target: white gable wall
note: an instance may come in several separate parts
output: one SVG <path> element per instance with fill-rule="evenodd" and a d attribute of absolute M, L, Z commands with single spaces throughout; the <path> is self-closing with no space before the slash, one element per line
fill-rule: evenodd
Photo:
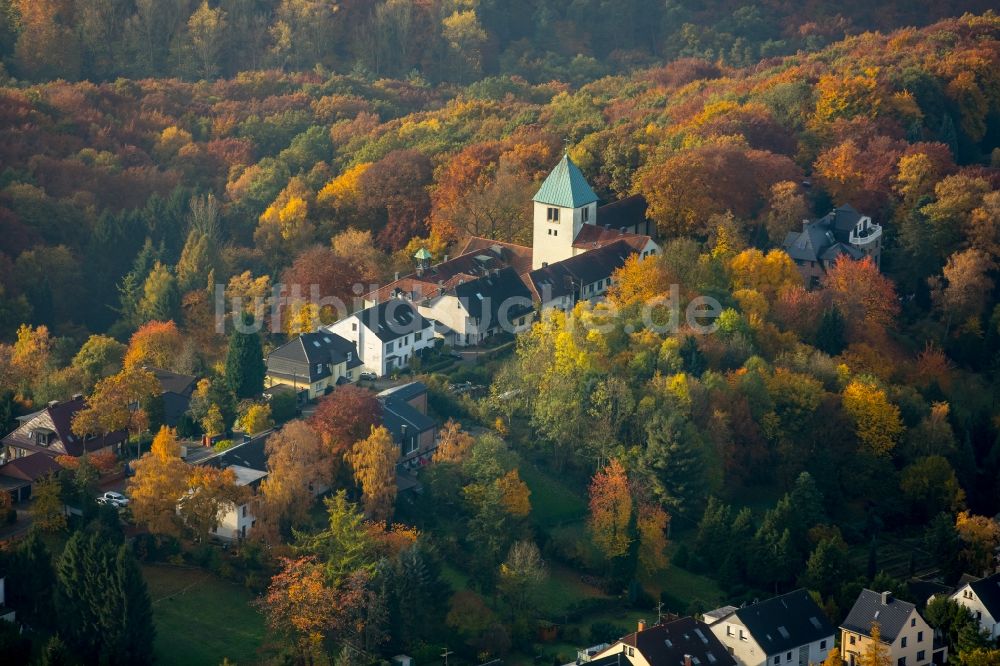
<path fill-rule="evenodd" d="M 1000 635 L 1000 623 L 990 613 L 986 607 L 970 585 L 966 584 L 951 595 L 951 599 L 957 603 L 967 608 L 978 621 L 982 631 L 988 632 L 992 639 L 997 639 Z"/>

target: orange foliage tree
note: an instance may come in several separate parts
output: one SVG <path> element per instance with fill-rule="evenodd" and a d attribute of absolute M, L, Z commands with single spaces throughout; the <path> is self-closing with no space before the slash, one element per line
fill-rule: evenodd
<path fill-rule="evenodd" d="M 588 525 L 596 546 L 608 560 L 624 556 L 628 551 L 632 538 L 629 532 L 629 526 L 632 510 L 632 500 L 625 470 L 621 463 L 614 459 L 606 466 L 597 472 L 592 479 L 589 490 L 590 498 L 590 516 Z"/>
<path fill-rule="evenodd" d="M 174 321 L 150 321 L 140 327 L 131 337 L 124 359 L 124 367 L 129 368 L 148 366 L 165 369 L 172 369 L 177 358 L 183 346 L 183 339 Z"/>

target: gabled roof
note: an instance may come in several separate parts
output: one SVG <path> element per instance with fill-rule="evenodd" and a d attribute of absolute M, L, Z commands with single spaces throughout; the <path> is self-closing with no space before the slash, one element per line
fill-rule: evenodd
<path fill-rule="evenodd" d="M 597 197 L 576 165 L 565 155 L 547 177 L 533 198 L 533 201 L 566 208 L 578 208 L 597 201 Z"/>
<path fill-rule="evenodd" d="M 614 650 L 617 645 L 623 644 L 635 647 L 642 655 L 648 663 L 657 666 L 684 666 L 686 656 L 690 657 L 692 666 L 735 666 L 736 662 L 725 647 L 705 624 L 689 617 L 654 626 L 626 636 L 609 649 Z"/>
<path fill-rule="evenodd" d="M 36 445 L 27 431 L 27 424 L 36 418 L 45 415 L 52 424 L 52 430 L 64 447 L 68 455 L 79 457 L 85 452 L 91 452 L 115 445 L 125 440 L 127 435 L 126 431 L 122 430 L 84 440 L 73 433 L 71 428 L 73 416 L 87 405 L 82 396 L 75 396 L 70 400 L 58 403 L 52 403 L 45 408 L 30 414 L 18 417 L 20 425 L 18 429 L 4 437 L 2 442 L 22 449 L 45 453 L 49 455 L 57 455 L 50 447 Z"/>
<path fill-rule="evenodd" d="M 271 432 L 253 437 L 249 442 L 238 444 L 218 454 L 204 460 L 200 463 L 222 469 L 235 466 L 266 473 L 268 470 L 265 446 Z"/>
<path fill-rule="evenodd" d="M 357 363 L 356 347 L 353 343 L 334 333 L 324 330 L 303 334 L 272 351 L 267 358 L 268 373 L 274 375 L 306 382 L 313 383 L 331 375 L 330 365 L 336 365 L 345 361 L 350 354 L 351 362 Z"/>
<path fill-rule="evenodd" d="M 430 322 L 419 314 L 413 304 L 405 300 L 392 298 L 355 314 L 384 344 L 409 334 L 424 330 L 431 326 Z"/>
<path fill-rule="evenodd" d="M 546 301 L 573 293 L 573 289 L 594 283 L 601 279 L 610 277 L 636 251 L 626 240 L 620 240 L 611 244 L 532 271 L 528 275 L 531 287 L 538 301 L 544 296 Z"/>
<path fill-rule="evenodd" d="M 473 236 L 468 238 L 460 254 L 465 254 L 488 249 L 497 253 L 500 258 L 509 265 L 520 275 L 527 273 L 531 269 L 533 256 L 533 248 L 528 246 L 494 240 L 487 238 Z"/>
<path fill-rule="evenodd" d="M 584 223 L 573 242 L 573 247 L 587 251 L 599 248 L 620 240 L 624 240 L 634 247 L 637 251 L 641 251 L 651 239 L 649 236 L 635 234 L 618 229 L 608 229 L 602 226 L 597 226 Z"/>
<path fill-rule="evenodd" d="M 804 588 L 789 593 L 737 609 L 733 612 L 747 628 L 750 633 L 767 655 L 772 655 L 834 635 L 835 631 L 820 608 Z"/>
<path fill-rule="evenodd" d="M 152 373 L 160 384 L 161 390 L 165 393 L 175 393 L 179 395 L 190 396 L 194 391 L 196 380 L 194 376 L 182 374 L 159 368 L 145 366 L 144 369 Z"/>
<path fill-rule="evenodd" d="M 426 384 L 420 381 L 413 381 L 388 388 L 378 393 L 377 397 L 382 400 L 393 399 L 408 401 L 428 391 Z"/>
<path fill-rule="evenodd" d="M 968 583 L 986 609 L 995 620 L 1000 618 L 1000 574 L 994 574 L 990 576 Z"/>
<path fill-rule="evenodd" d="M 635 194 L 597 208 L 597 225 L 614 229 L 621 229 L 638 225 L 642 225 L 647 221 L 646 213 L 649 205 L 642 194 Z"/>
<path fill-rule="evenodd" d="M 38 452 L 20 457 L 0 466 L 0 476 L 5 476 L 31 482 L 35 481 L 50 474 L 57 473 L 61 468 L 52 456 L 42 452 Z"/>
<path fill-rule="evenodd" d="M 470 316 L 491 328 L 503 323 L 510 323 L 513 318 L 521 316 L 533 311 L 532 294 L 512 268 L 508 267 L 472 281 L 460 284 L 455 287 L 455 293 L 465 307 Z"/>
<path fill-rule="evenodd" d="M 899 600 L 886 593 L 881 594 L 868 589 L 863 589 L 841 627 L 846 630 L 864 635 L 869 636 L 873 623 L 877 622 L 880 627 L 881 640 L 886 643 L 893 643 L 902 630 L 911 613 L 915 610 L 915 606 L 911 603 Z"/>

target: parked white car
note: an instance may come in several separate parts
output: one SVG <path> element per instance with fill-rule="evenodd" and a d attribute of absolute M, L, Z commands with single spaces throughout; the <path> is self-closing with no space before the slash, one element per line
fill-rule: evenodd
<path fill-rule="evenodd" d="M 99 504 L 105 504 L 121 508 L 127 507 L 129 503 L 129 499 L 120 493 L 112 491 L 108 491 L 96 499 Z"/>

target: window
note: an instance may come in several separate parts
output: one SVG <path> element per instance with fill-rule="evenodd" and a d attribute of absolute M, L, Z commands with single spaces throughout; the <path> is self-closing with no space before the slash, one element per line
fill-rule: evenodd
<path fill-rule="evenodd" d="M 630 647 L 628 649 L 628 654 L 630 657 L 634 656 L 634 648 Z"/>
<path fill-rule="evenodd" d="M 350 351 L 349 350 L 346 354 L 346 360 L 349 362 L 353 360 L 352 355 L 353 353 Z"/>
<path fill-rule="evenodd" d="M 422 331 L 420 332 L 416 332 L 414 335 L 414 342 L 416 342 L 422 340 L 423 333 Z"/>
<path fill-rule="evenodd" d="M 923 632 L 921 631 L 919 631 L 917 635 L 917 641 L 918 643 L 923 641 Z"/>
<path fill-rule="evenodd" d="M 409 344 L 409 337 L 408 335 L 403 337 L 402 345 L 406 345 Z"/>
<path fill-rule="evenodd" d="M 246 517 L 247 515 L 247 509 L 246 505 L 243 505 L 242 508 L 242 517 Z"/>
<path fill-rule="evenodd" d="M 906 657 L 904 656 L 905 657 L 900 657 L 897 662 L 897 666 L 906 666 Z"/>
<path fill-rule="evenodd" d="M 853 635 L 852 634 L 849 638 L 849 644 L 854 645 L 856 642 L 856 637 Z"/>
<path fill-rule="evenodd" d="M 780 662 L 780 654 L 779 656 L 775 656 L 773 659 L 773 663 L 775 664 L 779 664 Z"/>
<path fill-rule="evenodd" d="M 316 364 L 316 373 L 318 374 L 322 373 L 322 364 L 318 364 L 320 363 Z"/>
<path fill-rule="evenodd" d="M 914 618 L 912 619 L 911 620 L 910 625 L 911 627 L 915 627 L 916 625 L 916 619 Z"/>
<path fill-rule="evenodd" d="M 385 348 L 386 352 L 391 353 L 394 349 L 394 342 L 390 342 L 386 343 Z"/>
<path fill-rule="evenodd" d="M 902 648 L 906 648 L 907 646 L 907 637 L 903 636 L 901 640 L 901 646 Z"/>
<path fill-rule="evenodd" d="M 558 231 L 559 230 L 555 229 L 551 231 L 553 232 L 552 235 L 554 236 L 558 236 Z"/>
<path fill-rule="evenodd" d="M 821 650 L 825 650 L 827 646 L 827 642 L 826 640 L 822 640 L 820 643 L 820 648 Z"/>
<path fill-rule="evenodd" d="M 588 222 L 589 220 L 589 207 L 584 207 L 582 210 L 582 221 L 584 222 Z"/>
<path fill-rule="evenodd" d="M 925 652 L 926 651 L 922 650 L 917 653 L 916 658 L 918 662 L 920 662 L 924 661 L 925 657 Z"/>
<path fill-rule="evenodd" d="M 792 652 L 787 652 L 786 657 L 786 661 L 791 661 L 792 659 Z"/>
<path fill-rule="evenodd" d="M 741 628 L 739 631 L 739 637 L 741 641 L 743 641 L 747 640 L 744 630 Z"/>
<path fill-rule="evenodd" d="M 559 220 L 559 208 L 549 207 L 547 210 L 547 221 L 558 222 Z"/>
<path fill-rule="evenodd" d="M 356 322 L 352 322 L 351 326 L 351 330 L 353 331 L 357 331 L 357 324 Z"/>

